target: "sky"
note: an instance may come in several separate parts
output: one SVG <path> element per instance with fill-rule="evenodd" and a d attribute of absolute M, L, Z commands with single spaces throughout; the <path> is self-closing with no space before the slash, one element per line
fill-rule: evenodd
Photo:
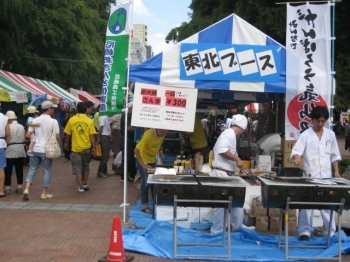
<path fill-rule="evenodd" d="M 165 38 L 172 28 L 181 25 L 181 23 L 189 21 L 188 14 L 192 10 L 188 8 L 192 0 L 134 0 L 132 23 L 135 24 L 145 24 L 148 28 L 148 45 L 151 45 L 154 53 L 154 55 L 164 51 L 169 48 L 172 44 L 166 44 Z"/>

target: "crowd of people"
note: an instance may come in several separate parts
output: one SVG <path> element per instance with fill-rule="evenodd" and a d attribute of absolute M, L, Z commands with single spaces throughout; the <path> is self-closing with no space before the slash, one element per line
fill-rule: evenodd
<path fill-rule="evenodd" d="M 60 124 L 63 131 L 63 144 L 64 162 L 70 161 L 72 166 L 72 173 L 76 178 L 78 186 L 77 193 L 83 193 L 89 189 L 88 182 L 90 161 L 94 157 L 97 145 L 101 147 L 102 154 L 99 159 L 100 163 L 98 168 L 97 177 L 105 178 L 113 174 L 108 172 L 108 159 L 112 150 L 114 158 L 123 149 L 122 146 L 123 135 L 120 129 L 121 127 L 122 113 L 111 116 L 99 116 L 98 107 L 96 113 L 92 115 L 94 111 L 94 104 L 90 101 L 77 103 L 76 108 L 71 107 L 66 114 L 66 117 L 62 123 L 53 118 L 53 114 L 58 105 L 48 101 L 44 101 L 38 109 L 34 106 L 28 106 L 26 115 L 27 119 L 25 126 L 17 122 L 17 117 L 14 111 L 7 111 L 5 115 L 0 112 L 0 197 L 4 197 L 9 194 L 13 193 L 11 186 L 12 174 L 15 173 L 17 180 L 17 186 L 14 192 L 18 194 L 23 194 L 23 200 L 29 200 L 29 190 L 40 165 L 43 169 L 42 191 L 41 199 L 49 199 L 54 196 L 48 192 L 51 183 L 52 173 L 52 159 L 46 157 L 46 150 L 45 146 L 52 131 L 56 136 L 57 143 L 60 144 Z M 26 161 L 29 158 L 29 169 L 25 179 L 23 172 Z M 132 103 L 127 105 L 132 111 Z M 135 168 L 131 172 L 135 177 Z M 111 148 L 111 139 L 114 145 Z"/>

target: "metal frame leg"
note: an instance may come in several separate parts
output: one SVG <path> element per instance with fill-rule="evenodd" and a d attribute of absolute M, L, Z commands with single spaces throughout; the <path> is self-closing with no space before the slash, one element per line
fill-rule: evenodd
<path fill-rule="evenodd" d="M 330 220 L 329 225 L 327 245 L 321 246 L 299 245 L 294 245 L 290 246 L 288 242 L 289 231 L 288 228 L 288 222 L 289 218 L 288 213 L 289 207 L 290 205 L 297 206 L 296 208 L 303 208 L 303 206 L 311 205 L 334 206 L 338 206 L 337 213 L 338 211 L 338 257 L 333 258 L 325 257 L 318 257 L 317 259 L 337 260 L 341 262 L 341 218 L 342 212 L 344 207 L 345 199 L 341 199 L 341 203 L 332 203 L 310 202 L 296 202 L 290 201 L 289 196 L 287 199 L 286 207 L 283 211 L 285 215 L 285 245 L 280 244 L 281 233 L 282 219 L 280 222 L 279 243 L 278 247 L 285 246 L 285 260 L 292 259 L 315 259 L 314 257 L 294 256 L 289 256 L 289 247 L 310 248 L 328 248 L 330 244 L 330 233 L 331 225 L 333 218 L 333 212 L 331 212 Z M 281 213 L 280 216 L 281 219 Z"/>
<path fill-rule="evenodd" d="M 227 234 L 228 239 L 227 244 L 227 255 L 217 255 L 213 256 L 212 254 L 192 255 L 190 257 L 207 257 L 214 258 L 212 257 L 222 258 L 226 258 L 231 259 L 231 235 L 230 237 L 231 230 L 229 225 L 227 233 L 224 227 L 223 238 L 222 243 L 218 244 L 194 243 L 186 243 L 177 241 L 177 203 L 185 202 L 200 203 L 221 203 L 226 205 L 224 213 L 224 226 L 227 225 L 226 219 L 228 219 L 231 226 L 230 222 L 232 207 L 232 196 L 227 200 L 200 200 L 182 199 L 178 199 L 176 194 L 174 196 L 173 211 L 173 240 L 174 256 L 175 258 L 183 256 L 188 256 L 186 255 L 179 255 L 177 251 L 178 246 L 182 245 L 185 246 L 225 246 L 225 239 Z"/>

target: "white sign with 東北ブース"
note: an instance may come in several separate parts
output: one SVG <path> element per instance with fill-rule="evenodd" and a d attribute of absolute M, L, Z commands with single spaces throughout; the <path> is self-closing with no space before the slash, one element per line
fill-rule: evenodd
<path fill-rule="evenodd" d="M 147 84 L 140 83 L 136 83 L 135 86 L 132 116 L 132 120 L 131 125 L 133 126 L 164 129 L 178 131 L 193 132 L 194 126 L 194 122 L 196 111 L 197 97 L 198 89 L 171 87 Z"/>

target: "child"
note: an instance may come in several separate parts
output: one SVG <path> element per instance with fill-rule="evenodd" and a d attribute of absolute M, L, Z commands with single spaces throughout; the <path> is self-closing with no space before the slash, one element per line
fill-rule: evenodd
<path fill-rule="evenodd" d="M 35 124 L 31 122 L 37 117 L 39 112 L 38 111 L 35 106 L 29 106 L 27 110 L 28 111 L 27 116 L 28 114 L 27 124 L 28 128 L 29 126 L 34 127 L 40 127 L 40 123 L 37 123 Z M 27 150 L 27 155 L 29 156 L 33 156 L 32 150 L 34 146 L 35 142 L 35 138 L 34 131 L 31 136 L 31 140 L 28 151 Z"/>

